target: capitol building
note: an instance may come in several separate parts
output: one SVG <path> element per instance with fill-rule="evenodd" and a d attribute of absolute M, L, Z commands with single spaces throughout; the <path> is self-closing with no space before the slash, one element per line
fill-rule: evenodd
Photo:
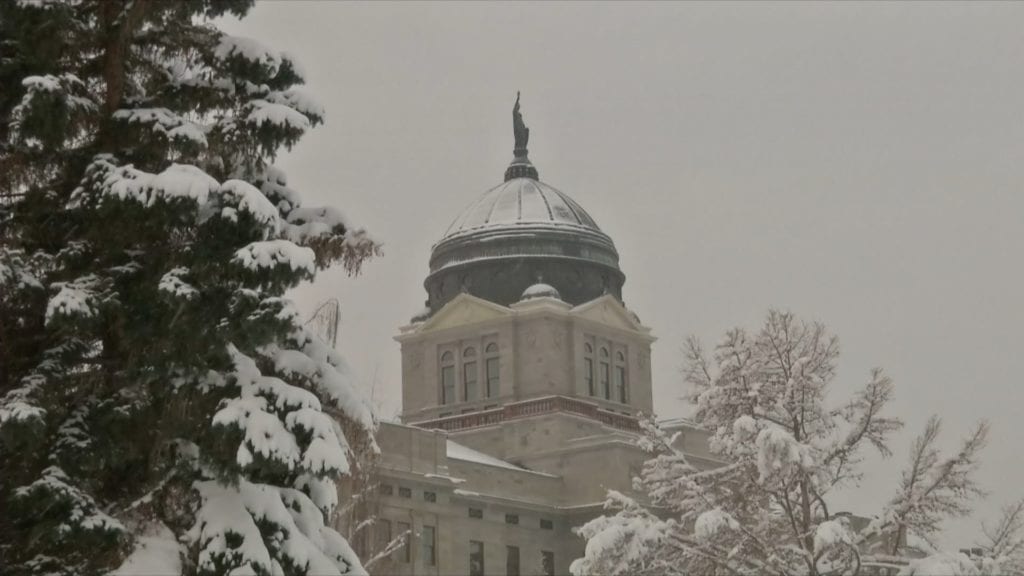
<path fill-rule="evenodd" d="M 623 301 L 624 276 L 614 242 L 575 199 L 542 181 L 527 152 L 528 133 L 517 102 L 513 113 L 515 140 L 514 157 L 501 183 L 484 192 L 457 215 L 431 251 L 426 306 L 395 336 L 401 347 L 402 403 L 400 422 L 382 422 L 377 436 L 382 455 L 373 472 L 372 514 L 377 518 L 370 539 L 381 547 L 407 533 L 409 538 L 370 567 L 371 573 L 385 575 L 566 575 L 571 561 L 583 555 L 585 543 L 572 529 L 601 514 L 608 490 L 628 491 L 646 456 L 636 445 L 639 415 L 653 413 L 650 353 L 654 336 Z M 711 466 L 706 433 L 682 419 L 662 423 L 679 434 L 678 441 L 697 466 Z"/>

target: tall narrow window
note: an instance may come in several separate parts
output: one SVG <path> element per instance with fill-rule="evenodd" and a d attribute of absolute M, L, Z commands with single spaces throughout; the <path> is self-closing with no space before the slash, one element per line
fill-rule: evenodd
<path fill-rule="evenodd" d="M 544 576 L 554 576 L 555 571 L 554 562 L 554 553 L 551 551 L 541 551 L 542 568 Z"/>
<path fill-rule="evenodd" d="M 422 563 L 428 566 L 432 566 L 436 565 L 436 538 L 434 526 L 422 525 L 421 541 Z"/>
<path fill-rule="evenodd" d="M 445 352 L 441 358 L 441 400 L 442 404 L 450 404 L 455 402 L 455 374 L 454 355 L 450 352 Z"/>
<path fill-rule="evenodd" d="M 485 349 L 486 389 L 486 396 L 490 399 L 499 395 L 500 382 L 499 361 L 499 351 L 497 343 L 489 343 Z"/>
<path fill-rule="evenodd" d="M 466 348 L 463 353 L 463 395 L 464 401 L 474 401 L 478 398 L 477 385 L 478 379 L 477 374 L 478 374 L 476 358 L 476 353 L 474 348 Z"/>
<path fill-rule="evenodd" d="M 628 400 L 626 376 L 626 371 L 625 356 L 621 351 L 616 354 L 614 370 L 614 376 L 615 398 L 620 403 L 626 404 Z"/>
<path fill-rule="evenodd" d="M 520 551 L 518 546 L 507 546 L 506 561 L 506 576 L 520 576 Z"/>
<path fill-rule="evenodd" d="M 377 519 L 376 532 L 377 541 L 375 546 L 374 555 L 386 549 L 392 539 L 391 520 L 383 519 Z"/>
<path fill-rule="evenodd" d="M 397 522 L 398 537 L 403 538 L 403 545 L 398 551 L 398 558 L 400 562 L 407 563 L 410 561 L 410 543 L 412 536 L 410 523 L 404 522 Z"/>
<path fill-rule="evenodd" d="M 607 400 L 611 398 L 609 381 L 610 373 L 609 357 L 608 350 L 602 347 L 600 350 L 600 396 Z"/>
<path fill-rule="evenodd" d="M 484 576 L 484 544 L 480 541 L 470 541 L 469 570 L 469 576 Z"/>
<path fill-rule="evenodd" d="M 588 396 L 595 396 L 594 379 L 594 371 L 593 348 L 589 343 L 584 343 L 584 375 Z"/>

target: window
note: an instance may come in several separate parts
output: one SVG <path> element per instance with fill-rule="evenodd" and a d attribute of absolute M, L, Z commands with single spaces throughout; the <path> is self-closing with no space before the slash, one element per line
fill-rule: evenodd
<path fill-rule="evenodd" d="M 463 353 L 463 401 L 475 401 L 478 396 L 477 386 L 478 376 L 475 348 L 466 348 Z"/>
<path fill-rule="evenodd" d="M 433 526 L 423 525 L 421 535 L 422 559 L 422 563 L 428 566 L 432 566 L 436 565 L 436 553 L 435 555 L 436 541 L 435 529 Z"/>
<path fill-rule="evenodd" d="M 393 496 L 393 486 L 389 484 L 381 484 L 378 488 L 379 494 L 383 496 Z"/>
<path fill-rule="evenodd" d="M 385 550 L 390 543 L 392 539 L 391 523 L 390 520 L 382 519 L 378 519 L 376 525 L 376 542 L 375 553 Z"/>
<path fill-rule="evenodd" d="M 600 396 L 607 400 L 611 398 L 609 382 L 610 368 L 608 350 L 602 347 L 600 350 Z"/>
<path fill-rule="evenodd" d="M 584 376 L 588 396 L 595 396 L 594 379 L 593 347 L 588 343 L 584 343 Z"/>
<path fill-rule="evenodd" d="M 465 414 L 474 412 L 477 410 L 474 408 L 465 408 L 460 411 L 461 414 Z"/>
<path fill-rule="evenodd" d="M 450 404 L 455 402 L 455 374 L 454 355 L 450 352 L 445 352 L 441 358 L 441 404 Z"/>
<path fill-rule="evenodd" d="M 439 418 L 445 418 L 453 415 L 453 412 L 444 412 L 439 414 Z"/>
<path fill-rule="evenodd" d="M 482 509 L 474 508 L 468 508 L 468 516 L 471 518 L 481 519 L 483 516 Z"/>
<path fill-rule="evenodd" d="M 506 561 L 506 576 L 520 576 L 520 552 L 518 546 L 507 546 Z"/>
<path fill-rule="evenodd" d="M 615 400 L 624 404 L 628 401 L 626 373 L 625 355 L 621 352 L 617 352 L 615 361 L 614 374 Z"/>
<path fill-rule="evenodd" d="M 469 568 L 469 576 L 484 576 L 484 546 L 482 541 L 470 541 Z"/>
<path fill-rule="evenodd" d="M 489 398 L 498 397 L 500 388 L 499 351 L 496 343 L 489 343 L 485 349 L 486 395 Z"/>
<path fill-rule="evenodd" d="M 544 576 L 554 576 L 555 571 L 554 566 L 554 553 L 551 551 L 542 551 L 541 553 L 542 567 Z"/>
<path fill-rule="evenodd" d="M 424 495 L 424 500 L 428 502 L 435 503 L 436 501 L 436 492 L 430 491 L 426 491 L 422 494 Z"/>
<path fill-rule="evenodd" d="M 398 551 L 398 558 L 400 562 L 407 563 L 410 561 L 410 551 L 411 529 L 411 525 L 406 522 L 397 522 L 396 527 L 397 525 L 398 536 L 403 539 L 403 545 Z"/>
<path fill-rule="evenodd" d="M 518 524 L 519 522 L 519 516 L 515 514 L 506 514 L 505 517 L 505 522 L 508 524 Z"/>
<path fill-rule="evenodd" d="M 411 498 L 411 489 L 407 487 L 399 487 L 398 493 L 400 497 L 409 498 Z"/>
<path fill-rule="evenodd" d="M 552 520 L 548 519 L 540 519 L 540 528 L 542 529 L 549 530 L 553 530 L 553 524 Z"/>

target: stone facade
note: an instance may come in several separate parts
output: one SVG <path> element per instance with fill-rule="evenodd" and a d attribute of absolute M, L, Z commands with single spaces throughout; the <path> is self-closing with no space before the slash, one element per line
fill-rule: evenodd
<path fill-rule="evenodd" d="M 474 574 L 481 557 L 485 574 L 549 574 L 567 574 L 570 562 L 583 554 L 584 542 L 571 530 L 601 513 L 607 490 L 628 491 L 646 456 L 635 445 L 639 415 L 652 413 L 650 347 L 653 337 L 619 301 L 609 294 L 575 307 L 550 296 L 503 306 L 462 293 L 429 319 L 403 328 L 397 339 L 401 344 L 403 373 L 403 423 L 382 423 L 378 438 L 383 454 L 373 481 L 379 486 L 372 506 L 379 523 L 365 550 L 379 549 L 409 529 L 409 543 L 373 566 L 372 573 L 384 575 L 439 575 Z M 681 432 L 679 440 L 698 462 L 712 463 L 706 451 L 706 434 L 682 419 L 668 423 Z M 443 387 L 445 366 L 454 374 L 454 395 L 447 404 Z M 487 362 L 495 357 L 498 368 L 491 395 L 487 394 Z M 622 368 L 624 391 L 616 390 L 615 367 Z M 603 364 L 608 364 L 608 391 L 603 390 Z M 466 398 L 466 378 L 478 388 Z"/>

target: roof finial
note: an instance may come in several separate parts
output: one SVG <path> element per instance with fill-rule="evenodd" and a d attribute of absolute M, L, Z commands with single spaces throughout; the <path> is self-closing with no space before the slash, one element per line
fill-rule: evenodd
<path fill-rule="evenodd" d="M 517 95 L 513 110 L 513 124 L 515 141 L 514 154 L 514 159 L 505 172 L 505 181 L 517 178 L 530 178 L 534 180 L 540 179 L 537 171 L 529 161 L 527 146 L 529 138 L 529 129 L 524 122 L 520 110 L 520 94 L 517 90 Z"/>
<path fill-rule="evenodd" d="M 520 92 L 517 90 L 517 95 L 513 110 L 513 119 L 515 143 L 514 154 L 516 158 L 526 158 L 528 153 L 527 147 L 529 136 L 529 129 L 524 123 L 520 109 Z"/>

